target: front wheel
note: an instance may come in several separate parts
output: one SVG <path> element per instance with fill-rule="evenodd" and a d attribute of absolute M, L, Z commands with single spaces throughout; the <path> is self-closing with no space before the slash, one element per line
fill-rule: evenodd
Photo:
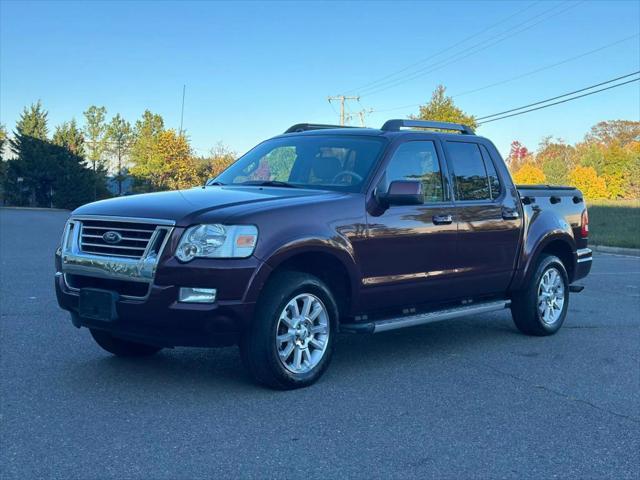
<path fill-rule="evenodd" d="M 528 335 L 544 336 L 556 333 L 562 325 L 565 319 L 568 307 L 569 295 L 569 285 L 567 272 L 562 262 L 558 257 L 551 255 L 542 255 L 538 261 L 535 272 L 527 288 L 515 294 L 512 300 L 511 308 L 514 322 L 519 330 Z"/>
<path fill-rule="evenodd" d="M 298 272 L 282 272 L 270 281 L 257 306 L 254 320 L 241 342 L 240 346 L 243 360 L 249 371 L 258 382 L 274 388 L 287 389 L 306 387 L 319 379 L 329 365 L 332 353 L 335 328 L 338 317 L 338 310 L 332 294 L 325 284 L 315 276 Z"/>

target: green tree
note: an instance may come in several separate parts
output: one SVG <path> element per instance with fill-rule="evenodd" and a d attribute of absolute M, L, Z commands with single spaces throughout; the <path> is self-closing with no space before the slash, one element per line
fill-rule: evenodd
<path fill-rule="evenodd" d="M 74 119 L 69 122 L 64 122 L 55 129 L 53 137 L 53 144 L 64 147 L 76 156 L 84 158 L 85 152 L 84 136 L 82 132 L 78 127 Z"/>
<path fill-rule="evenodd" d="M 9 140 L 10 147 L 16 157 L 8 162 L 5 178 L 5 194 L 9 203 L 22 206 L 33 205 L 45 207 L 51 206 L 53 186 L 56 176 L 56 158 L 51 153 L 48 137 L 47 113 L 39 101 L 25 108 L 16 124 L 13 138 Z"/>
<path fill-rule="evenodd" d="M 105 121 L 106 115 L 106 107 L 90 106 L 84 113 L 85 120 L 84 133 L 86 142 L 87 158 L 91 165 L 95 173 L 103 166 L 103 156 L 107 147 L 107 125 Z"/>
<path fill-rule="evenodd" d="M 439 85 L 433 93 L 430 101 L 426 104 L 419 107 L 419 113 L 415 116 L 410 117 L 414 119 L 438 121 L 457 123 L 466 125 L 474 129 L 478 127 L 474 116 L 466 114 L 454 104 L 452 97 L 446 95 L 446 89 L 443 85 Z"/>
<path fill-rule="evenodd" d="M 107 128 L 107 136 L 110 146 L 109 150 L 115 159 L 116 165 L 116 173 L 115 177 L 118 184 L 118 195 L 122 195 L 122 184 L 127 175 L 125 167 L 126 162 L 129 155 L 133 138 L 133 132 L 129 122 L 122 118 L 120 114 L 116 114 L 112 119 Z"/>
<path fill-rule="evenodd" d="M 1 161 L 3 157 L 4 147 L 5 144 L 7 139 L 7 134 L 6 127 L 2 124 L 0 124 L 0 161 Z"/>
<path fill-rule="evenodd" d="M 136 189 L 142 191 L 153 191 L 159 182 L 159 175 L 162 168 L 162 157 L 159 153 L 158 144 L 160 135 L 164 130 L 164 122 L 162 117 L 147 110 L 146 109 L 140 120 L 136 121 L 134 132 L 134 140 L 132 145 L 130 158 L 132 163 L 131 174 L 134 175 L 136 183 Z"/>

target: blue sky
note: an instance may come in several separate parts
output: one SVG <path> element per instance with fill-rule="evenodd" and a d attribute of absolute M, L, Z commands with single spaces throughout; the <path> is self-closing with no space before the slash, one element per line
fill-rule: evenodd
<path fill-rule="evenodd" d="M 461 109 L 480 117 L 640 70 L 640 42 L 637 36 L 582 58 L 504 84 L 465 95 L 459 94 L 523 74 L 638 34 L 640 27 L 640 1 L 412 2 L 103 2 L 0 2 L 0 121 L 12 130 L 22 107 L 40 98 L 49 112 L 50 127 L 74 117 L 81 122 L 83 111 L 91 104 L 107 106 L 109 116 L 119 112 L 133 123 L 146 108 L 161 114 L 169 127 L 179 127 L 182 86 L 186 84 L 184 124 L 196 152 L 204 153 L 220 140 L 238 152 L 301 121 L 337 123 L 338 117 L 326 97 L 343 93 L 362 94 L 360 103 L 350 103 L 350 110 L 379 109 L 367 116 L 367 126 L 379 127 L 387 118 L 400 118 L 417 111 L 417 107 L 398 107 L 426 102 L 437 84 L 444 84 Z M 482 126 L 478 132 L 494 140 L 505 155 L 512 139 L 518 139 L 532 149 L 543 136 L 552 135 L 573 142 L 580 140 L 592 125 L 604 119 L 640 119 L 640 93 L 638 82 L 581 100 Z M 360 87 L 421 61 L 382 92 Z"/>

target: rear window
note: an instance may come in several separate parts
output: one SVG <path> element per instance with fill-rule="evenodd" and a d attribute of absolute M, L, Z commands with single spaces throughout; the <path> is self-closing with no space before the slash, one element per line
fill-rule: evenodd
<path fill-rule="evenodd" d="M 461 142 L 447 142 L 447 147 L 452 166 L 457 199 L 467 201 L 490 200 L 499 196 L 501 187 L 496 170 L 487 152 L 484 156 L 481 150 L 481 146 L 475 143 Z"/>

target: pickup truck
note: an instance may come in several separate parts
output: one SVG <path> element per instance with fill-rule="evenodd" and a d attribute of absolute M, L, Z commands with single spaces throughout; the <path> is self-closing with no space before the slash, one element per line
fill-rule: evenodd
<path fill-rule="evenodd" d="M 517 328 L 525 334 L 541 336 L 557 333 L 566 318 L 570 293 L 583 290 L 576 282 L 590 272 L 593 252 L 587 247 L 588 217 L 583 195 L 574 187 L 516 186 L 495 145 L 461 124 L 389 119 L 380 130 L 300 123 L 253 148 L 217 177 L 193 189 L 120 197 L 84 205 L 71 213 L 56 254 L 56 291 L 59 305 L 70 312 L 75 327 L 87 327 L 98 345 L 113 355 L 135 357 L 151 355 L 166 347 L 239 345 L 244 364 L 259 383 L 278 389 L 300 388 L 314 383 L 328 367 L 337 333 L 376 333 L 474 314 L 510 309 Z"/>

